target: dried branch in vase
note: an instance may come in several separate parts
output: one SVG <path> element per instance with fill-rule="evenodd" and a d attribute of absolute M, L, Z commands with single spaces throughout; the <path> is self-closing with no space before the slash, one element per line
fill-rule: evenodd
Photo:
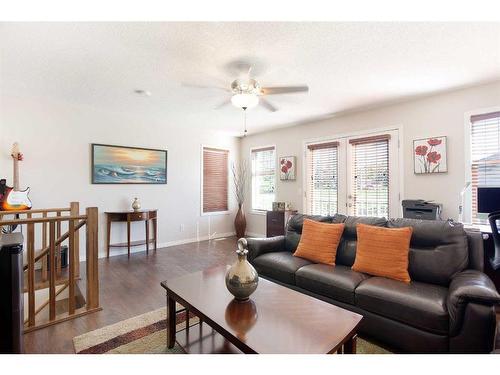
<path fill-rule="evenodd" d="M 236 200 L 239 206 L 243 205 L 245 198 L 245 189 L 248 176 L 248 168 L 247 164 L 245 160 L 241 161 L 242 162 L 232 164 L 232 168 L 234 193 L 236 198 Z"/>

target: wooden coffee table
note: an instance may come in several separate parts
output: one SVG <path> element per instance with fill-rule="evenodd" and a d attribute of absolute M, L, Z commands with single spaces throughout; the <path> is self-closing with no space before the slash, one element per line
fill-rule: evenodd
<path fill-rule="evenodd" d="M 167 344 L 170 349 L 177 343 L 188 353 L 285 353 L 294 354 L 356 353 L 356 330 L 362 319 L 362 316 L 264 279 L 260 278 L 258 288 L 246 303 L 237 302 L 225 287 L 225 267 L 218 267 L 164 281 L 160 284 L 166 289 L 168 316 L 168 333 Z M 184 306 L 187 310 L 200 318 L 200 323 L 190 327 L 187 319 L 185 330 L 176 333 L 176 302 Z"/>

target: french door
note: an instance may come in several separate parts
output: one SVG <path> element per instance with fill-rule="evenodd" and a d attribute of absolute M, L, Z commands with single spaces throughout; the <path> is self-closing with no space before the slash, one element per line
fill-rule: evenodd
<path fill-rule="evenodd" d="M 329 215 L 336 213 L 357 216 L 400 217 L 399 166 L 399 135 L 397 129 L 378 133 L 360 134 L 319 142 L 311 142 L 306 144 L 305 198 L 305 211 L 310 214 Z"/>

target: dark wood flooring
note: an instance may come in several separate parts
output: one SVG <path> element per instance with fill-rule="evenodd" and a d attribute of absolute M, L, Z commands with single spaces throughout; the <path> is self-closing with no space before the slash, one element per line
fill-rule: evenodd
<path fill-rule="evenodd" d="M 160 286 L 160 282 L 168 278 L 176 277 L 218 265 L 231 264 L 235 261 L 236 237 L 230 238 L 182 245 L 159 249 L 155 252 L 150 250 L 149 255 L 144 252 L 133 253 L 129 259 L 126 255 L 113 257 L 99 260 L 100 298 L 102 311 L 91 314 L 49 327 L 25 334 L 24 339 L 25 353 L 74 353 L 72 339 L 76 336 L 141 314 L 165 306 L 165 290 Z M 82 263 L 82 270 L 86 266 Z"/>

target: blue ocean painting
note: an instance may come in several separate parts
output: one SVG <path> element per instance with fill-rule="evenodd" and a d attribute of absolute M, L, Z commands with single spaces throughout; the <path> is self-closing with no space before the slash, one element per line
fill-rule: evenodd
<path fill-rule="evenodd" d="M 167 180 L 167 150 L 155 150 L 93 144 L 93 149 L 92 182 L 96 184 L 118 184 L 122 183 L 127 184 L 166 184 Z"/>

